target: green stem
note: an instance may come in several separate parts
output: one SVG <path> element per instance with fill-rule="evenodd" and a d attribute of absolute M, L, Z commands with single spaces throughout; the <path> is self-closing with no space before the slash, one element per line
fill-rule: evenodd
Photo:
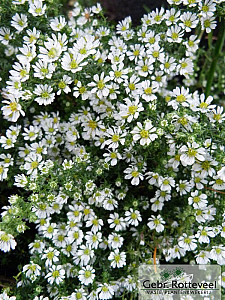
<path fill-rule="evenodd" d="M 220 29 L 215 47 L 214 55 L 208 74 L 207 78 L 208 76 L 206 88 L 205 94 L 207 98 L 208 97 L 210 93 L 216 67 L 218 59 L 220 55 L 224 44 L 225 36 L 225 19 L 221 20 Z"/>

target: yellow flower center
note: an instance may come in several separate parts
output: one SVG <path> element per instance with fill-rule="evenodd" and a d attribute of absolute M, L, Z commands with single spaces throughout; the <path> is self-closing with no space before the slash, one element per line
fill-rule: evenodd
<path fill-rule="evenodd" d="M 133 114 L 132 115 L 136 113 L 134 112 L 136 112 L 138 107 L 134 105 L 132 107 L 131 105 L 128 109 L 129 114 Z"/>
<path fill-rule="evenodd" d="M 144 138 L 148 138 L 149 134 L 150 133 L 146 130 L 141 130 L 140 133 L 141 137 Z"/>

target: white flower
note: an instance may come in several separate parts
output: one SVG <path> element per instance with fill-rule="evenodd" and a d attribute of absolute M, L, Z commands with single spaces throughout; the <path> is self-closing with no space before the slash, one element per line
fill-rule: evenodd
<path fill-rule="evenodd" d="M 42 254 L 42 259 L 46 260 L 45 261 L 45 265 L 46 267 L 50 267 L 54 264 L 52 263 L 55 263 L 59 261 L 58 255 L 59 257 L 60 252 L 56 249 L 52 247 L 49 247 L 49 248 L 45 250 L 43 256 Z"/>
<path fill-rule="evenodd" d="M 182 38 L 184 34 L 183 29 L 177 25 L 169 27 L 166 33 L 167 34 L 167 38 L 168 42 L 175 43 L 173 42 L 177 43 L 181 43 L 182 42 Z"/>
<path fill-rule="evenodd" d="M 224 265 L 225 263 L 225 247 L 223 245 L 219 245 L 217 246 L 213 246 L 211 251 L 210 252 L 210 257 L 211 259 L 216 261 L 219 265 Z"/>
<path fill-rule="evenodd" d="M 15 176 L 15 181 L 14 185 L 18 187 L 24 187 L 26 186 L 28 182 L 27 177 L 23 174 L 19 174 Z"/>
<path fill-rule="evenodd" d="M 144 124 L 144 126 L 139 122 L 138 121 L 137 125 L 131 132 L 133 135 L 133 139 L 135 142 L 139 140 L 140 140 L 140 145 L 145 146 L 143 145 L 148 145 L 158 137 L 159 136 L 155 133 L 157 128 L 153 127 L 151 120 L 146 120 Z"/>
<path fill-rule="evenodd" d="M 116 151 L 109 151 L 108 153 L 104 153 L 103 155 L 105 158 L 105 162 L 108 162 L 106 163 L 110 162 L 111 166 L 115 166 L 118 162 L 118 159 L 122 159 L 122 158 L 121 154 Z"/>
<path fill-rule="evenodd" d="M 31 174 L 34 176 L 38 175 L 37 174 L 37 170 L 40 163 L 42 159 L 42 156 L 40 154 L 36 154 L 33 153 L 29 154 L 29 156 L 27 156 L 26 161 L 24 165 L 24 169 L 28 171 L 27 172 L 28 175 Z"/>
<path fill-rule="evenodd" d="M 12 33 L 11 33 L 9 28 L 5 27 L 1 27 L 0 30 L 0 42 L 4 45 L 8 45 L 10 40 L 14 37 L 13 36 Z"/>
<path fill-rule="evenodd" d="M 49 62 L 53 62 L 57 60 L 60 56 L 62 52 L 62 47 L 60 43 L 60 42 L 55 39 L 47 38 L 49 39 L 45 42 L 44 43 L 44 47 L 41 47 L 39 48 L 40 54 L 37 56 L 44 61 Z"/>
<path fill-rule="evenodd" d="M 111 252 L 108 258 L 111 262 L 111 266 L 114 268 L 120 268 L 126 265 L 126 256 L 125 252 L 119 252 L 119 249 L 114 250 L 116 251 Z"/>
<path fill-rule="evenodd" d="M 54 101 L 55 97 L 55 93 L 52 93 L 53 89 L 52 87 L 47 84 L 44 85 L 40 84 L 39 85 L 38 84 L 34 90 L 34 94 L 35 94 L 40 97 L 36 97 L 34 100 L 40 105 L 45 105 L 45 106 L 50 104 Z"/>
<path fill-rule="evenodd" d="M 117 234 L 117 233 L 113 233 L 109 235 L 108 240 L 108 244 L 110 248 L 112 247 L 113 249 L 120 248 L 123 244 L 124 238 Z"/>
<path fill-rule="evenodd" d="M 148 226 L 151 230 L 154 229 L 157 231 L 155 232 L 162 232 L 164 230 L 164 226 L 165 222 L 162 218 L 161 215 L 158 215 L 156 218 L 153 214 L 148 220 L 149 221 L 147 225 L 148 225 Z"/>
<path fill-rule="evenodd" d="M 188 198 L 188 201 L 189 205 L 192 205 L 193 203 L 193 207 L 196 209 L 201 209 L 207 206 L 208 201 L 205 199 L 207 199 L 207 195 L 205 194 L 199 194 L 199 192 L 197 189 L 196 191 L 191 193 L 191 197 Z"/>
<path fill-rule="evenodd" d="M 63 281 L 65 277 L 65 269 L 64 271 L 63 266 L 59 265 L 53 265 L 52 268 L 51 266 L 47 275 L 45 277 L 49 283 L 49 284 L 53 284 L 54 283 L 58 285 L 62 282 L 63 282 Z"/>
<path fill-rule="evenodd" d="M 10 95 L 8 95 L 9 100 L 3 100 L 2 103 L 6 104 L 1 109 L 3 113 L 5 119 L 12 122 L 16 122 L 20 116 L 20 115 L 25 116 L 25 112 L 22 109 L 21 105 L 19 104 L 19 100 L 12 95 L 11 93 Z"/>
<path fill-rule="evenodd" d="M 57 95 L 60 95 L 62 91 L 67 94 L 70 92 L 71 92 L 71 90 L 69 86 L 67 86 L 71 84 L 73 80 L 71 79 L 72 78 L 66 75 L 63 75 L 63 77 L 58 84 L 59 91 L 58 89 Z"/>
<path fill-rule="evenodd" d="M 41 273 L 41 267 L 37 264 L 33 263 L 33 261 L 30 261 L 30 264 L 24 265 L 22 272 L 26 273 L 26 277 L 31 279 L 31 281 L 35 281 L 38 275 L 39 277 Z"/>
<path fill-rule="evenodd" d="M 60 16 L 58 17 L 56 17 L 50 21 L 50 25 L 53 30 L 56 31 L 61 31 L 61 29 L 63 29 L 65 27 L 66 23 L 66 21 L 64 17 Z"/>
<path fill-rule="evenodd" d="M 20 14 L 20 16 L 17 12 L 12 18 L 11 25 L 12 26 L 19 32 L 20 32 L 25 28 L 26 28 L 28 24 L 27 21 L 27 16 L 24 14 Z"/>
<path fill-rule="evenodd" d="M 89 284 L 93 283 L 95 276 L 95 271 L 92 266 L 88 265 L 87 266 L 82 268 L 79 272 L 78 275 L 79 273 L 78 277 L 81 283 L 85 285 L 89 285 Z"/>
<path fill-rule="evenodd" d="M 32 15 L 36 17 L 36 16 L 40 16 L 44 14 L 47 7 L 45 3 L 44 6 L 42 0 L 32 0 L 34 1 L 29 1 L 29 8 L 28 12 L 32 14 Z"/>
<path fill-rule="evenodd" d="M 7 232 L 1 231 L 0 232 L 0 250 L 4 252 L 8 252 L 12 249 L 14 250 L 17 244 L 15 240 L 14 241 L 14 237 L 10 234 L 5 233 Z"/>
<path fill-rule="evenodd" d="M 106 97 L 109 95 L 110 87 L 110 85 L 106 84 L 110 79 L 110 77 L 105 75 L 103 71 L 100 76 L 97 74 L 96 74 L 93 76 L 94 82 L 89 83 L 88 86 L 92 87 L 91 93 L 96 93 L 99 98 Z"/>
<path fill-rule="evenodd" d="M 148 80 L 146 80 L 141 82 L 141 86 L 143 90 L 143 93 L 141 93 L 141 97 L 147 102 L 152 101 L 158 98 L 156 96 L 155 94 L 158 90 L 159 89 L 159 85 L 155 82 L 152 82 L 152 83 Z"/>
<path fill-rule="evenodd" d="M 52 63 L 48 63 L 47 61 L 39 59 L 33 67 L 34 71 L 34 77 L 36 77 L 42 79 L 46 78 L 51 79 L 53 73 L 54 73 L 56 66 Z"/>
<path fill-rule="evenodd" d="M 133 119 L 137 119 L 139 115 L 140 112 L 144 110 L 144 109 L 141 102 L 140 103 L 138 99 L 136 99 L 133 101 L 127 98 L 124 99 L 126 104 L 120 104 L 119 109 L 120 107 L 120 111 L 119 114 L 122 118 L 126 119 L 129 124 Z"/>
<path fill-rule="evenodd" d="M 200 226 L 198 227 L 198 231 L 195 235 L 196 238 L 198 238 L 199 243 L 205 243 L 209 244 L 210 242 L 209 236 L 210 237 L 215 237 L 215 234 L 212 227 L 206 227 Z"/>
<path fill-rule="evenodd" d="M 81 245 L 76 254 L 75 259 L 75 263 L 78 262 L 81 266 L 85 266 L 88 265 L 89 261 L 94 257 L 94 249 L 93 251 L 90 247 L 90 245 L 84 246 L 86 245 Z"/>
<path fill-rule="evenodd" d="M 201 20 L 201 24 L 202 30 L 206 30 L 206 33 L 209 33 L 216 28 L 217 24 L 216 25 L 216 21 L 214 17 L 206 16 L 207 17 L 202 17 Z"/>
<path fill-rule="evenodd" d="M 103 284 L 99 284 L 99 285 L 96 292 L 100 294 L 98 294 L 99 299 L 104 300 L 108 299 L 112 299 L 114 294 L 114 290 L 113 286 L 108 285 L 110 284 L 105 283 Z"/>
<path fill-rule="evenodd" d="M 113 213 L 115 214 L 110 214 L 109 216 L 108 223 L 111 225 L 108 227 L 113 228 L 114 228 L 115 231 L 121 231 L 125 229 L 126 228 L 126 224 L 124 219 L 121 216 L 120 218 L 118 213 Z"/>
<path fill-rule="evenodd" d="M 191 143 L 187 142 L 187 146 L 185 145 L 183 145 L 180 149 L 181 156 L 180 157 L 181 162 L 183 166 L 192 165 L 194 164 L 196 160 L 203 161 L 205 160 L 205 149 L 201 147 L 200 146 L 200 145 L 195 142 Z"/>
<path fill-rule="evenodd" d="M 179 237 L 178 241 L 178 245 L 182 248 L 183 248 L 187 251 L 192 251 L 196 249 L 197 247 L 197 241 L 194 236 L 189 236 L 185 233 L 182 233 L 184 234 L 180 237 Z"/>
<path fill-rule="evenodd" d="M 144 178 L 143 176 L 139 171 L 137 166 L 131 166 L 133 167 L 129 167 L 124 170 L 124 173 L 128 175 L 125 175 L 125 179 L 131 179 L 132 177 L 131 184 L 134 185 L 139 185 L 140 180 L 143 180 Z"/>
<path fill-rule="evenodd" d="M 83 66 L 87 65 L 88 62 L 87 61 L 83 61 L 84 57 L 80 54 L 76 52 L 77 53 L 72 53 L 72 55 L 67 52 L 66 52 L 63 57 L 62 60 L 61 65 L 64 70 L 70 71 L 73 73 L 75 73 L 81 71 Z"/>
<path fill-rule="evenodd" d="M 222 179 L 225 183 L 225 166 L 223 166 L 217 173 L 219 178 Z"/>
<path fill-rule="evenodd" d="M 201 250 L 203 251 L 198 252 L 200 253 L 195 256 L 196 260 L 196 261 L 199 265 L 203 264 L 204 265 L 209 264 L 210 260 L 210 253 L 207 251 Z"/>
<path fill-rule="evenodd" d="M 133 210 L 133 208 L 129 208 L 131 209 L 125 212 L 125 219 L 124 219 L 129 225 L 138 226 L 139 222 L 143 221 L 142 220 L 142 218 L 140 212 L 137 210 Z"/>

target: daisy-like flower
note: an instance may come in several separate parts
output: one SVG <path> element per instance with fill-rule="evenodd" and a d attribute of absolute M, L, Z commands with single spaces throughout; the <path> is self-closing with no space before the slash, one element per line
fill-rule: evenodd
<path fill-rule="evenodd" d="M 34 27 L 34 28 L 26 30 L 26 34 L 28 35 L 23 37 L 25 44 L 32 45 L 34 45 L 37 41 L 40 36 L 40 32 Z"/>
<path fill-rule="evenodd" d="M 53 31 L 60 31 L 65 27 L 66 23 L 66 21 L 64 17 L 61 16 L 53 18 L 50 22 L 50 25 Z"/>
<path fill-rule="evenodd" d="M 190 108 L 194 111 L 199 111 L 203 113 L 206 113 L 211 110 L 215 108 L 217 106 L 211 104 L 213 100 L 213 97 L 211 96 L 207 97 L 207 99 L 205 99 L 205 95 L 203 94 L 201 94 L 200 97 L 195 97 L 194 99 L 193 106 Z"/>
<path fill-rule="evenodd" d="M 62 47 L 59 41 L 55 39 L 47 38 L 49 39 L 45 42 L 44 43 L 44 47 L 41 47 L 39 48 L 40 54 L 37 56 L 44 61 L 49 62 L 53 62 L 57 60 L 60 56 L 62 52 Z"/>
<path fill-rule="evenodd" d="M 129 100 L 131 99 L 126 98 L 124 99 L 126 104 L 120 104 L 119 108 L 120 108 L 119 116 L 125 119 L 130 123 L 133 119 L 137 119 L 139 115 L 140 112 L 144 110 L 144 109 L 141 102 L 140 103 L 139 99 L 135 99 L 134 101 Z"/>
<path fill-rule="evenodd" d="M 198 22 L 198 18 L 197 15 L 190 12 L 185 12 L 180 16 L 180 20 L 183 22 L 179 24 L 186 32 L 191 32 L 191 30 L 197 26 L 199 21 Z"/>
<path fill-rule="evenodd" d="M 150 13 L 151 17 L 151 20 L 152 24 L 160 24 L 164 19 L 164 14 L 165 10 L 162 6 L 159 11 L 158 7 L 157 9 L 156 7 L 155 11 L 153 11 Z"/>
<path fill-rule="evenodd" d="M 156 216 L 152 215 L 148 220 L 149 221 L 147 225 L 148 225 L 148 226 L 151 230 L 155 229 L 157 233 L 158 232 L 162 232 L 164 230 L 164 226 L 165 222 L 162 218 L 161 215 Z"/>
<path fill-rule="evenodd" d="M 81 284 L 88 285 L 92 283 L 93 283 L 95 276 L 95 271 L 92 266 L 88 265 L 87 266 L 82 268 L 79 272 L 78 275 L 79 273 L 78 277 L 81 283 Z"/>
<path fill-rule="evenodd" d="M 123 244 L 124 238 L 117 234 L 117 233 L 113 233 L 109 235 L 108 239 L 108 243 L 109 247 L 115 249 L 120 248 Z"/>
<path fill-rule="evenodd" d="M 204 264 L 209 264 L 210 260 L 210 253 L 207 251 L 202 250 L 202 251 L 199 252 L 195 257 L 197 264 L 198 264 L 202 265 L 200 264 L 206 265 Z"/>
<path fill-rule="evenodd" d="M 202 17 L 201 20 L 201 24 L 202 30 L 206 30 L 206 33 L 209 33 L 216 28 L 217 24 L 215 19 L 214 17 L 206 16 L 207 17 Z"/>
<path fill-rule="evenodd" d="M 208 116 L 211 122 L 216 123 L 214 122 L 222 123 L 225 119 L 225 114 L 224 110 L 222 106 L 218 106 L 212 110 L 213 111 L 209 113 Z"/>
<path fill-rule="evenodd" d="M 198 227 L 198 231 L 195 235 L 195 236 L 198 240 L 199 243 L 205 243 L 209 244 L 210 242 L 210 238 L 208 237 L 212 237 L 211 238 L 215 237 L 215 232 L 214 232 L 212 227 L 206 227 L 200 226 Z"/>
<path fill-rule="evenodd" d="M 104 142 L 101 147 L 102 148 L 103 148 L 107 145 L 108 147 L 113 149 L 114 150 L 119 147 L 119 143 L 120 144 L 124 145 L 125 142 L 126 132 L 121 129 L 121 127 L 114 127 L 107 129 L 104 135 L 106 138 Z"/>
<path fill-rule="evenodd" d="M 99 284 L 97 289 L 96 291 L 98 295 L 99 299 L 112 299 L 114 294 L 114 290 L 113 286 L 110 285 L 106 283 L 102 284 Z"/>
<path fill-rule="evenodd" d="M 142 181 L 144 178 L 142 174 L 143 173 L 140 173 L 137 166 L 133 166 L 126 168 L 124 171 L 124 173 L 128 175 L 125 175 L 125 180 L 126 179 L 132 179 L 131 182 L 132 185 L 139 185 L 141 179 Z"/>
<path fill-rule="evenodd" d="M 115 214 L 110 214 L 109 216 L 108 223 L 110 224 L 109 226 L 110 228 L 114 228 L 115 231 L 120 231 L 125 230 L 126 226 L 126 223 L 123 217 L 119 217 L 119 214 L 117 213 L 113 213 Z"/>
<path fill-rule="evenodd" d="M 45 277 L 49 283 L 49 284 L 53 284 L 54 283 L 58 285 L 65 279 L 65 271 L 63 267 L 64 266 L 58 265 L 54 265 L 49 269 L 48 273 Z"/>
<path fill-rule="evenodd" d="M 172 94 L 172 95 L 175 99 L 172 98 L 168 103 L 168 105 L 170 105 L 176 110 L 178 109 L 179 105 L 181 105 L 185 107 L 188 107 L 189 105 L 188 101 L 192 100 L 191 99 L 191 95 L 189 93 L 189 89 L 185 89 L 182 85 L 181 89 L 178 87 L 175 88 L 177 89 L 173 89 Z"/>
<path fill-rule="evenodd" d="M 41 273 L 41 267 L 37 264 L 33 263 L 33 261 L 30 261 L 30 264 L 25 265 L 23 268 L 22 272 L 25 273 L 27 278 L 31 279 L 31 281 L 35 281 L 38 275 L 39 277 Z"/>
<path fill-rule="evenodd" d="M 154 60 L 151 56 L 148 60 L 148 58 L 143 60 L 139 60 L 136 67 L 135 68 L 136 72 L 137 71 L 139 75 L 143 77 L 147 77 L 150 73 L 151 75 L 154 68 L 153 64 L 154 62 Z"/>
<path fill-rule="evenodd" d="M 166 33 L 167 34 L 167 38 L 168 42 L 173 43 L 180 43 L 182 42 L 182 38 L 184 34 L 183 30 L 180 26 L 176 25 L 174 26 L 169 27 Z"/>
<path fill-rule="evenodd" d="M 159 87 L 159 86 L 156 82 L 152 82 L 152 83 L 148 80 L 146 80 L 141 82 L 141 86 L 143 90 L 142 94 L 141 92 L 141 97 L 147 102 L 153 101 L 153 100 L 157 99 L 156 95 L 154 94 L 158 91 Z"/>
<path fill-rule="evenodd" d="M 7 232 L 1 231 L 0 232 L 0 250 L 4 252 L 8 252 L 12 249 L 14 250 L 17 244 L 15 240 L 14 241 L 14 237 L 10 234 L 5 233 Z"/>
<path fill-rule="evenodd" d="M 166 10 L 164 17 L 167 27 L 168 26 L 176 24 L 179 19 L 180 15 L 180 11 L 175 10 L 175 8 L 171 8 L 170 10 Z"/>
<path fill-rule="evenodd" d="M 73 81 L 72 78 L 66 75 L 63 75 L 63 77 L 58 84 L 58 88 L 59 88 L 57 92 L 57 95 L 60 95 L 62 91 L 67 94 L 70 92 L 71 92 L 71 90 L 69 86 L 72 82 Z"/>
<path fill-rule="evenodd" d="M 49 248 L 45 250 L 43 256 L 42 254 L 42 259 L 46 260 L 45 261 L 45 265 L 46 267 L 50 267 L 54 264 L 52 263 L 55 263 L 59 261 L 58 255 L 59 257 L 60 252 L 56 249 L 52 247 L 49 247 Z"/>
<path fill-rule="evenodd" d="M 125 70 L 124 65 L 122 62 L 119 64 L 112 64 L 112 71 L 109 72 L 109 77 L 110 75 L 111 80 L 115 81 L 113 82 L 121 83 L 126 80 L 127 80 L 128 76 L 127 74 L 129 71 L 129 70 L 127 67 Z"/>
<path fill-rule="evenodd" d="M 133 139 L 135 142 L 139 140 L 140 140 L 140 145 L 145 146 L 143 145 L 148 145 L 158 137 L 158 135 L 154 132 L 156 132 L 156 128 L 153 126 L 151 121 L 150 120 L 146 120 L 144 124 L 144 126 L 139 122 L 138 121 L 137 125 L 131 132 L 133 135 Z"/>
<path fill-rule="evenodd" d="M 221 176 L 216 175 L 212 177 L 214 178 L 212 179 L 215 179 L 209 182 L 213 189 L 220 190 L 225 190 L 225 180 L 223 180 L 219 177 Z"/>
<path fill-rule="evenodd" d="M 105 75 L 103 71 L 100 76 L 97 74 L 95 74 L 93 78 L 94 80 L 94 82 L 89 83 L 88 86 L 92 87 L 91 93 L 96 93 L 99 98 L 106 97 L 109 95 L 110 87 L 110 85 L 106 84 L 109 80 L 110 82 L 110 77 Z"/>
<path fill-rule="evenodd" d="M 200 1 L 199 5 L 200 15 L 204 17 L 208 17 L 206 16 L 212 17 L 214 13 L 216 10 L 216 3 L 214 1 L 210 0 L 206 0 L 203 2 Z"/>
<path fill-rule="evenodd" d="M 12 18 L 11 25 L 12 26 L 18 31 L 16 32 L 21 32 L 22 30 L 28 26 L 27 17 L 25 14 L 20 14 L 20 16 L 17 12 Z"/>
<path fill-rule="evenodd" d="M 131 208 L 125 212 L 125 223 L 126 221 L 128 225 L 138 226 L 139 222 L 143 221 L 142 220 L 142 218 L 140 212 L 137 210 L 133 210 L 133 208 Z"/>
<path fill-rule="evenodd" d="M 55 93 L 52 93 L 53 89 L 52 87 L 47 84 L 44 85 L 40 84 L 35 86 L 37 87 L 34 90 L 34 95 L 35 93 L 38 97 L 37 96 L 34 100 L 40 105 L 45 105 L 45 106 L 50 104 L 54 101 L 55 97 Z"/>
<path fill-rule="evenodd" d="M 160 190 L 165 191 L 166 191 L 170 192 L 173 186 L 174 188 L 175 186 L 175 180 L 171 177 L 164 177 L 164 178 L 160 176 L 158 180 L 158 183 Z"/>
<path fill-rule="evenodd" d="M 77 85 L 73 87 L 73 94 L 77 99 L 80 95 L 82 100 L 87 100 L 89 98 L 90 94 L 90 92 L 86 90 L 88 89 L 83 85 L 82 84 L 79 80 L 76 84 Z"/>
<path fill-rule="evenodd" d="M 24 169 L 28 171 L 27 172 L 28 175 L 31 174 L 34 176 L 38 175 L 37 174 L 37 170 L 40 163 L 42 159 L 42 156 L 39 154 L 30 153 L 26 158 L 26 161 L 24 165 Z"/>
<path fill-rule="evenodd" d="M 118 162 L 118 159 L 122 159 L 122 157 L 120 153 L 114 150 L 115 151 L 109 151 L 108 153 L 104 153 L 103 156 L 105 157 L 105 161 L 106 163 L 110 162 L 111 166 L 115 166 Z"/>
<path fill-rule="evenodd" d="M 111 261 L 111 264 L 112 268 L 120 268 L 126 265 L 126 256 L 125 252 L 119 252 L 119 249 L 116 249 L 112 252 L 111 252 L 108 258 L 109 261 Z"/>
<path fill-rule="evenodd" d="M 16 62 L 13 66 L 13 69 L 8 72 L 14 77 L 18 79 L 20 79 L 21 82 L 27 81 L 29 78 L 30 66 L 29 62 L 24 63 L 20 63 Z"/>
<path fill-rule="evenodd" d="M 2 106 L 1 110 L 2 110 L 5 119 L 7 119 L 8 121 L 15 122 L 16 122 L 20 116 L 20 115 L 25 116 L 25 112 L 23 111 L 21 106 L 19 103 L 19 99 L 14 97 L 12 94 L 8 94 L 10 95 L 7 95 L 8 100 L 4 100 L 1 102 L 7 105 Z"/>
<path fill-rule="evenodd" d="M 126 93 L 130 96 L 134 97 L 134 98 L 138 96 L 140 92 L 140 82 L 139 84 L 140 78 L 133 74 L 129 79 L 125 80 L 124 85 Z"/>
<path fill-rule="evenodd" d="M 79 249 L 77 251 L 74 262 L 77 263 L 78 261 L 81 266 L 85 266 L 88 265 L 89 261 L 94 257 L 94 249 L 93 251 L 90 247 L 90 245 L 81 245 Z"/>
<path fill-rule="evenodd" d="M 95 39 L 95 37 L 91 35 L 86 35 L 83 37 L 81 37 L 77 39 L 75 44 L 74 44 L 72 49 L 72 53 L 78 53 L 84 57 L 85 58 L 89 56 L 89 55 L 93 55 L 96 53 L 96 49 L 94 49 L 99 47 L 99 40 L 97 39 Z"/>
<path fill-rule="evenodd" d="M 54 72 L 56 67 L 55 66 L 53 63 L 49 63 L 46 61 L 42 61 L 44 60 L 39 59 L 33 67 L 34 71 L 34 77 L 36 77 L 41 79 L 48 78 L 46 79 L 51 79 L 52 75 Z"/>
<path fill-rule="evenodd" d="M 14 143 L 16 142 L 17 137 L 15 136 L 10 136 L 9 132 L 7 129 L 6 136 L 0 136 L 0 143 L 2 148 L 5 149 L 9 149 L 14 147 Z"/>
<path fill-rule="evenodd" d="M 25 187 L 27 185 L 28 181 L 27 177 L 23 174 L 19 174 L 15 176 L 15 180 L 14 185 L 18 187 Z"/>
<path fill-rule="evenodd" d="M 225 249 L 224 245 L 219 245 L 217 246 L 213 246 L 211 251 L 210 252 L 210 258 L 215 261 L 220 265 L 224 265 L 225 263 Z"/>
<path fill-rule="evenodd" d="M 39 16 L 44 15 L 45 11 L 47 7 L 45 3 L 43 6 L 43 2 L 39 0 L 34 0 L 29 2 L 29 8 L 28 12 L 32 14 L 35 17 Z"/>
<path fill-rule="evenodd" d="M 195 236 L 189 236 L 185 233 L 183 233 L 183 234 L 178 240 L 178 244 L 179 246 L 187 251 L 192 251 L 196 249 L 197 247 L 197 239 L 196 241 Z"/>
<path fill-rule="evenodd" d="M 67 52 L 66 52 L 63 57 L 61 63 L 62 68 L 67 71 L 72 71 L 70 72 L 75 73 L 81 71 L 83 66 L 87 65 L 88 62 L 87 61 L 83 61 L 84 59 L 84 57 L 80 54 L 76 52 L 71 54 Z"/>
<path fill-rule="evenodd" d="M 135 62 L 135 63 L 144 56 L 145 50 L 144 46 L 139 44 L 134 44 L 136 45 L 131 45 L 130 48 L 131 51 L 127 51 L 126 54 L 131 61 L 134 60 Z"/>
<path fill-rule="evenodd" d="M 5 27 L 1 27 L 0 30 L 0 43 L 2 43 L 4 45 L 8 45 L 10 40 L 14 37 L 13 36 L 9 28 Z"/>
<path fill-rule="evenodd" d="M 102 233 L 100 232 L 94 233 L 90 231 L 86 233 L 85 238 L 87 241 L 87 243 L 91 248 L 96 249 L 98 248 L 99 243 L 103 242 L 102 241 Z"/>
<path fill-rule="evenodd" d="M 183 166 L 192 165 L 194 164 L 196 160 L 201 161 L 201 162 L 205 160 L 205 149 L 201 147 L 200 146 L 198 143 L 194 142 L 192 144 L 188 142 L 187 141 L 187 145 L 188 146 L 184 145 L 180 148 L 180 155 L 181 153 L 180 159 Z"/>

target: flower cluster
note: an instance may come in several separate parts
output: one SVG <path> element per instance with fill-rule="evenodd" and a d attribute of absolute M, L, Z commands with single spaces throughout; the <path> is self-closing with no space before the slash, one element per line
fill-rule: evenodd
<path fill-rule="evenodd" d="M 9 205 L 3 207 L 2 218 L 0 225 L 0 250 L 6 252 L 16 247 L 15 238 L 27 230 L 28 222 L 35 223 L 37 233 L 33 242 L 29 244 L 30 260 L 21 270 L 21 278 L 15 289 L 18 299 L 22 299 L 24 291 L 34 300 L 62 299 L 121 299 L 128 295 L 137 296 L 137 268 L 140 263 L 152 264 L 163 260 L 171 264 L 175 261 L 225 265 L 225 200 L 223 195 L 225 188 L 225 165 L 224 150 L 225 114 L 223 106 L 216 105 L 212 96 L 207 96 L 195 88 L 199 46 L 204 30 L 208 35 L 216 26 L 216 17 L 224 1 L 180 1 L 167 0 L 171 7 L 167 9 L 161 8 L 144 15 L 138 28 L 132 28 L 131 18 L 127 17 L 113 28 L 105 21 L 100 4 L 84 9 L 76 2 L 68 20 L 63 16 L 51 17 L 47 1 L 40 0 L 28 1 L 14 0 L 13 4 L 17 9 L 8 27 L 0 27 L 0 42 L 6 53 L 13 61 L 8 77 L 2 84 L 2 118 L 6 124 L 4 133 L 0 136 L 0 181 L 6 181 L 19 192 L 8 197 Z M 38 26 L 31 27 L 33 20 L 44 21 L 44 29 L 35 21 Z M 4 299 L 10 299 L 5 293 L 0 295 Z M 157 249 L 157 261 L 152 255 Z"/>

